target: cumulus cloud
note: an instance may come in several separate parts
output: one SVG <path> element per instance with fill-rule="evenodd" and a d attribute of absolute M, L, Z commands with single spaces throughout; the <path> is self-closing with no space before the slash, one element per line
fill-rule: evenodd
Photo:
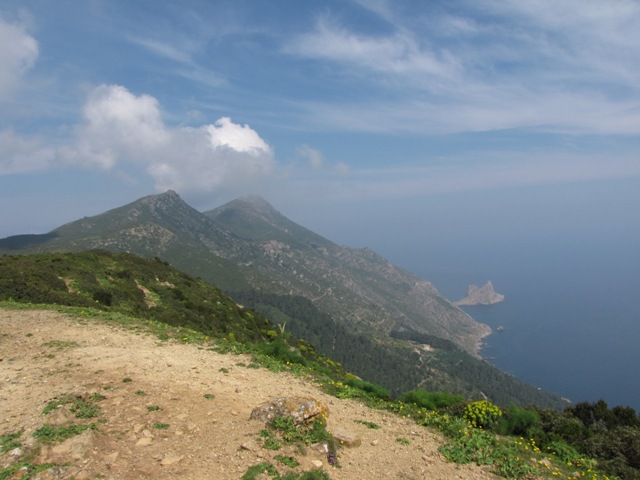
<path fill-rule="evenodd" d="M 275 168 L 275 161 L 271 148 L 257 133 L 247 125 L 240 125 L 233 122 L 228 118 L 221 118 L 212 125 L 207 125 L 197 128 L 177 128 L 172 133 L 173 138 L 165 152 L 149 163 L 148 171 L 156 181 L 156 187 L 160 190 L 171 188 L 179 191 L 206 192 L 229 188 L 247 187 L 269 177 Z"/>
<path fill-rule="evenodd" d="M 38 57 L 39 50 L 37 41 L 27 33 L 26 28 L 22 25 L 9 23 L 0 17 L 0 98 L 4 97 L 10 93 L 20 81 L 22 77 L 35 63 Z"/>
<path fill-rule="evenodd" d="M 0 132 L 0 173 L 15 173 L 46 169 L 56 165 L 77 166 L 112 171 L 121 176 L 127 176 L 129 170 L 144 171 L 152 177 L 158 190 L 174 189 L 186 193 L 205 193 L 220 189 L 232 189 L 263 180 L 274 171 L 275 161 L 271 147 L 249 126 L 235 123 L 228 117 L 221 118 L 212 124 L 195 127 L 173 127 L 164 123 L 158 99 L 148 95 L 136 95 L 124 87 L 117 85 L 101 85 L 90 93 L 83 109 L 83 121 L 74 128 L 72 137 L 63 146 L 45 147 L 38 139 L 24 137 L 8 131 Z"/>
<path fill-rule="evenodd" d="M 84 107 L 84 123 L 76 128 L 77 144 L 64 151 L 65 160 L 72 163 L 98 166 L 105 169 L 113 168 L 118 163 L 131 161 L 145 163 L 152 161 L 154 155 L 160 154 L 171 140 L 171 135 L 162 120 L 157 99 L 147 95 L 136 96 L 123 87 L 116 85 L 102 85 L 92 91 Z"/>
<path fill-rule="evenodd" d="M 234 123 L 227 117 L 223 117 L 217 121 L 212 125 L 205 127 L 210 135 L 211 144 L 214 148 L 225 147 L 238 152 L 243 152 L 255 156 L 260 156 L 265 153 L 271 153 L 271 149 L 264 140 L 261 139 L 259 135 L 246 124 L 242 126 Z"/>
<path fill-rule="evenodd" d="M 117 85 L 102 85 L 92 92 L 84 109 L 85 123 L 78 128 L 78 140 L 77 147 L 68 158 L 106 168 L 124 167 L 128 162 L 143 165 L 154 180 L 159 190 L 174 189 L 184 192 L 206 192 L 225 186 L 235 186 L 257 180 L 270 173 L 274 165 L 273 153 L 269 145 L 250 126 L 237 124 L 225 116 L 212 124 L 199 127 L 170 127 L 163 122 L 158 100 L 148 95 L 136 96 L 125 88 Z"/>

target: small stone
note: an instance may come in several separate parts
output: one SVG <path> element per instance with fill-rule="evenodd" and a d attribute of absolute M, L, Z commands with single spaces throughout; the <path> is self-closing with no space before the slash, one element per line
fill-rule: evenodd
<path fill-rule="evenodd" d="M 322 468 L 323 466 L 323 462 L 319 460 L 312 460 L 311 463 L 315 468 Z"/>
<path fill-rule="evenodd" d="M 231 413 L 231 415 L 236 416 L 238 415 L 238 412 L 236 410 L 232 410 Z"/>
<path fill-rule="evenodd" d="M 153 442 L 153 438 L 149 437 L 143 437 L 136 442 L 135 446 L 138 447 L 144 447 L 149 445 Z"/>
<path fill-rule="evenodd" d="M 165 466 L 170 465 L 172 465 L 181 461 L 184 457 L 184 455 L 178 455 L 174 453 L 167 453 L 163 458 L 161 462 L 161 465 Z"/>
<path fill-rule="evenodd" d="M 105 463 L 112 464 L 116 462 L 119 455 L 119 451 L 118 453 L 117 451 L 110 454 L 104 456 Z"/>
<path fill-rule="evenodd" d="M 351 432 L 341 429 L 335 429 L 332 433 L 334 438 L 340 445 L 351 448 L 361 446 L 361 437 Z"/>
<path fill-rule="evenodd" d="M 376 446 L 380 443 L 379 442 L 376 438 L 376 440 L 373 440 L 371 443 L 372 446 Z"/>

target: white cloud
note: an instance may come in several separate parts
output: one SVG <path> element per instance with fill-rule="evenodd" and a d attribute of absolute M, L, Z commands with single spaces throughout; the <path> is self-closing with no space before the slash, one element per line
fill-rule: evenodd
<path fill-rule="evenodd" d="M 234 123 L 230 118 L 224 117 L 212 124 L 199 127 L 174 127 L 164 124 L 158 100 L 148 95 L 135 95 L 120 85 L 101 85 L 91 92 L 83 109 L 84 121 L 73 129 L 73 135 L 62 145 L 46 147 L 40 139 L 21 136 L 11 131 L 0 131 L 0 174 L 21 173 L 52 168 L 63 165 L 108 170 L 123 178 L 131 178 L 140 168 L 152 177 L 158 190 L 174 189 L 187 194 L 225 190 L 234 191 L 241 187 L 242 191 L 268 178 L 273 173 L 276 164 L 271 147 L 251 127 Z"/>
<path fill-rule="evenodd" d="M 229 118 L 222 118 L 213 125 L 208 125 L 197 128 L 181 128 L 173 130 L 173 139 L 166 151 L 148 164 L 148 171 L 154 179 L 158 190 L 174 189 L 181 192 L 195 192 L 199 193 L 228 190 L 246 189 L 269 178 L 275 169 L 275 161 L 271 149 L 252 128 L 246 125 L 242 126 L 234 123 Z"/>
<path fill-rule="evenodd" d="M 261 139 L 259 135 L 247 125 L 242 126 L 234 123 L 227 117 L 223 117 L 217 121 L 212 125 L 207 126 L 206 129 L 209 133 L 211 137 L 211 144 L 214 148 L 225 147 L 238 152 L 248 153 L 253 156 L 270 155 L 272 150 L 265 141 Z"/>
<path fill-rule="evenodd" d="M 355 66 L 386 75 L 392 74 L 396 75 L 438 77 L 450 78 L 458 74 L 458 66 L 455 59 L 444 49 L 436 51 L 422 46 L 415 35 L 399 31 L 393 35 L 381 36 L 370 36 L 359 34 L 331 23 L 327 18 L 322 18 L 317 22 L 316 29 L 295 39 L 288 48 L 288 52 L 312 58 L 339 62 L 349 66 Z"/>
<path fill-rule="evenodd" d="M 0 98 L 6 97 L 16 86 L 27 71 L 32 68 L 38 58 L 39 50 L 37 41 L 27 33 L 24 26 L 9 23 L 0 18 Z"/>
<path fill-rule="evenodd" d="M 64 159 L 69 162 L 90 165 L 97 165 L 102 168 L 109 169 L 119 163 L 132 161 L 146 163 L 152 159 L 154 155 L 160 154 L 171 140 L 170 133 L 163 123 L 157 99 L 147 95 L 136 96 L 123 87 L 116 85 L 101 85 L 92 91 L 84 107 L 84 123 L 76 128 L 77 143 L 64 151 Z"/>

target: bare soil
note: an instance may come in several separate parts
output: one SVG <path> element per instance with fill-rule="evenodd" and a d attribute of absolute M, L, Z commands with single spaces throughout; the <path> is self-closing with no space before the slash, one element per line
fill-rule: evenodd
<path fill-rule="evenodd" d="M 0 436 L 24 430 L 20 440 L 22 448 L 0 454 L 0 471 L 33 451 L 40 451 L 32 463 L 54 463 L 58 466 L 39 473 L 38 478 L 174 479 L 240 479 L 250 466 L 266 461 L 276 466 L 281 474 L 290 469 L 274 459 L 274 455 L 293 456 L 302 464 L 295 471 L 307 471 L 321 466 L 333 480 L 354 479 L 496 479 L 486 468 L 450 463 L 439 454 L 438 448 L 444 441 L 438 433 L 387 412 L 372 410 L 353 400 L 342 400 L 327 395 L 310 379 L 243 366 L 252 362 L 250 358 L 231 354 L 223 355 L 195 345 L 159 341 L 156 337 L 94 320 L 79 320 L 56 312 L 39 310 L 27 311 L 0 309 Z M 249 418 L 253 407 L 280 396 L 313 397 L 329 407 L 328 428 L 346 430 L 362 439 L 360 447 L 339 449 L 339 467 L 329 466 L 325 453 L 309 448 L 302 453 L 289 446 L 277 451 L 263 449 L 259 433 L 265 425 Z M 107 397 L 97 403 L 101 409 L 100 417 L 85 420 L 76 418 L 66 405 L 44 415 L 43 408 L 51 401 L 66 394 L 88 398 L 96 393 Z M 43 424 L 64 425 L 94 422 L 97 427 L 62 442 L 43 444 L 32 436 Z M 360 422 L 373 422 L 382 428 L 373 430 Z"/>

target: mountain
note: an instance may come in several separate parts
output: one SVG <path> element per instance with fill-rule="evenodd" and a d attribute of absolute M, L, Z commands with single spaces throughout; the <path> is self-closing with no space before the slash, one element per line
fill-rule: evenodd
<path fill-rule="evenodd" d="M 419 386 L 433 390 L 448 390 L 462 393 L 469 397 L 489 396 L 498 402 L 535 403 L 557 407 L 561 403 L 558 398 L 521 383 L 477 358 L 480 340 L 491 331 L 488 327 L 478 323 L 444 297 L 428 282 L 393 265 L 370 249 L 356 249 L 337 245 L 286 218 L 262 198 L 253 196 L 240 198 L 203 214 L 189 206 L 173 190 L 162 194 L 148 196 L 105 213 L 66 224 L 44 235 L 15 236 L 0 240 L 0 253 L 14 254 L 41 251 L 78 251 L 93 249 L 130 252 L 145 257 L 156 257 L 191 275 L 197 276 L 217 286 L 244 304 L 259 310 L 282 328 L 313 342 L 319 351 L 343 363 L 348 370 L 398 392 Z"/>
<path fill-rule="evenodd" d="M 405 330 L 434 335 L 450 340 L 469 353 L 477 354 L 479 340 L 491 331 L 487 327 L 476 322 L 464 312 L 456 308 L 429 283 L 395 266 L 368 248 L 356 249 L 337 245 L 287 219 L 262 199 L 255 197 L 244 197 L 204 214 L 254 247 L 235 252 L 234 261 L 251 269 L 250 282 L 254 288 L 263 288 L 260 277 L 268 277 L 274 286 L 270 290 L 276 293 L 302 296 L 309 299 L 321 310 L 339 318 L 354 328 L 368 331 L 372 329 L 387 333 Z"/>

